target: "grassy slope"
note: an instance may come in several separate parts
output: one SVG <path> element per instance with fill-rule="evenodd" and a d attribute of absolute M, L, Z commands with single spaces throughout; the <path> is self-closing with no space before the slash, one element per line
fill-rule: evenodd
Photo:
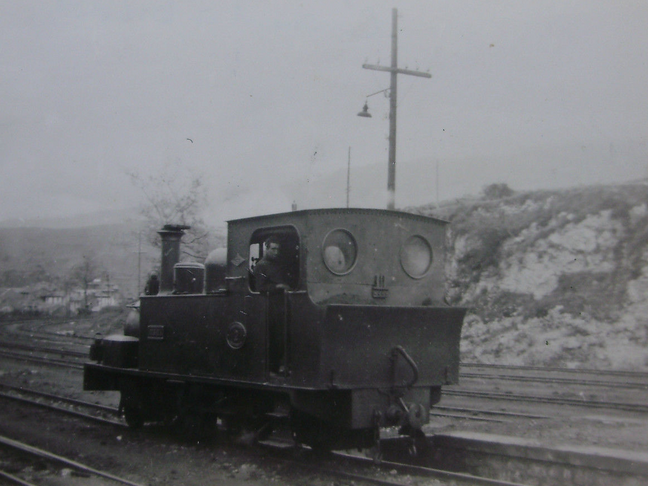
<path fill-rule="evenodd" d="M 648 369 L 648 206 L 648 185 L 638 183 L 562 190 L 526 192 L 500 199 L 476 199 L 455 201 L 441 207 L 427 206 L 416 211 L 451 221 L 448 296 L 452 303 L 470 307 L 462 343 L 463 359 L 470 361 L 634 369 Z"/>

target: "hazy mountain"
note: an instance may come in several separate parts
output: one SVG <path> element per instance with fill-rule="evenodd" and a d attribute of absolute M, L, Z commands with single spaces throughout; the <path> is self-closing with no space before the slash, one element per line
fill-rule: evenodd
<path fill-rule="evenodd" d="M 565 145 L 539 148 L 500 156 L 489 154 L 448 159 L 434 159 L 397 162 L 396 175 L 396 207 L 416 206 L 480 193 L 483 187 L 492 183 L 504 182 L 519 190 L 550 189 L 636 180 L 648 176 L 648 147 L 643 143 L 626 142 L 617 144 L 597 143 L 585 145 Z M 295 200 L 300 209 L 323 207 L 346 207 L 347 170 L 344 161 L 340 161 L 340 169 L 331 174 L 315 176 L 306 183 L 287 183 L 283 188 L 287 197 Z M 383 208 L 386 204 L 387 161 L 358 167 L 352 156 L 350 182 L 350 206 Z M 614 177 L 609 176 L 611 165 L 614 169 Z"/>
<path fill-rule="evenodd" d="M 40 281 L 51 282 L 59 286 L 70 279 L 73 269 L 87 258 L 91 260 L 96 270 L 94 277 L 117 284 L 125 295 L 135 295 L 138 278 L 138 266 L 141 271 L 140 282 L 159 260 L 159 251 L 147 245 L 143 237 L 140 244 L 138 225 L 125 223 L 71 228 L 42 228 L 28 227 L 0 228 L 0 287 L 19 287 L 33 284 Z"/>
<path fill-rule="evenodd" d="M 24 226 L 0 227 L 0 287 L 20 287 L 47 281 L 61 288 L 70 279 L 74 268 L 82 263 L 84 258 L 90 259 L 96 271 L 94 276 L 118 284 L 123 295 L 132 298 L 141 291 L 148 274 L 160 266 L 160 250 L 149 243 L 144 225 L 136 218 L 131 218 L 132 211 L 108 211 L 99 213 L 48 221 L 23 221 Z M 215 248 L 224 244 L 224 234 L 222 229 L 214 229 L 209 236 L 210 248 Z M 41 227 L 31 226 L 39 222 Z"/>
<path fill-rule="evenodd" d="M 75 215 L 59 218 L 42 218 L 20 219 L 11 219 L 0 221 L 0 228 L 79 228 L 91 226 L 96 226 L 120 224 L 124 223 L 131 224 L 136 224 L 141 221 L 141 216 L 137 208 L 129 208 L 131 209 L 112 210 L 108 210 Z"/>

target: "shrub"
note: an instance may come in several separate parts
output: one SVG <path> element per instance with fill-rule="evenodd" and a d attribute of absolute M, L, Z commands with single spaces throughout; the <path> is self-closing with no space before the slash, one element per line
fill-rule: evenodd
<path fill-rule="evenodd" d="M 484 198 L 489 199 L 499 199 L 508 197 L 512 196 L 515 192 L 505 183 L 494 183 L 483 187 L 483 190 L 482 190 Z"/>

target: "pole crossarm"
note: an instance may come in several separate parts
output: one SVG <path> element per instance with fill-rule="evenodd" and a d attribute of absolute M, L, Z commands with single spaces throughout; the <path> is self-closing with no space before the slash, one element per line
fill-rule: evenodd
<path fill-rule="evenodd" d="M 431 74 L 423 72 L 405 69 L 382 66 L 377 65 L 363 64 L 362 67 L 366 69 L 388 72 L 399 74 L 404 74 L 422 77 L 427 78 L 431 78 L 432 76 Z"/>
<path fill-rule="evenodd" d="M 373 70 L 381 71 L 390 73 L 390 86 L 389 139 L 388 181 L 387 182 L 388 198 L 387 209 L 391 210 L 395 209 L 396 146 L 397 99 L 397 74 L 403 74 L 417 76 L 417 77 L 432 78 L 431 74 L 412 70 L 398 68 L 397 25 L 397 8 L 392 8 L 392 32 L 391 55 L 391 67 L 367 64 L 363 64 L 362 68 Z M 365 102 L 365 112 L 367 106 Z"/>

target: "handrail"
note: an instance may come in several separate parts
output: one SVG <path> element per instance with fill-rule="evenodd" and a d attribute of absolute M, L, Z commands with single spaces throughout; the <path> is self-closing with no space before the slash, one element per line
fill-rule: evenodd
<path fill-rule="evenodd" d="M 391 352 L 392 366 L 392 383 L 395 388 L 396 384 L 395 381 L 396 367 L 396 363 L 399 353 L 410 366 L 412 370 L 413 376 L 412 380 L 405 385 L 408 389 L 412 387 L 418 380 L 419 374 L 418 367 L 412 358 L 408 354 L 402 346 L 398 345 L 393 348 Z"/>

